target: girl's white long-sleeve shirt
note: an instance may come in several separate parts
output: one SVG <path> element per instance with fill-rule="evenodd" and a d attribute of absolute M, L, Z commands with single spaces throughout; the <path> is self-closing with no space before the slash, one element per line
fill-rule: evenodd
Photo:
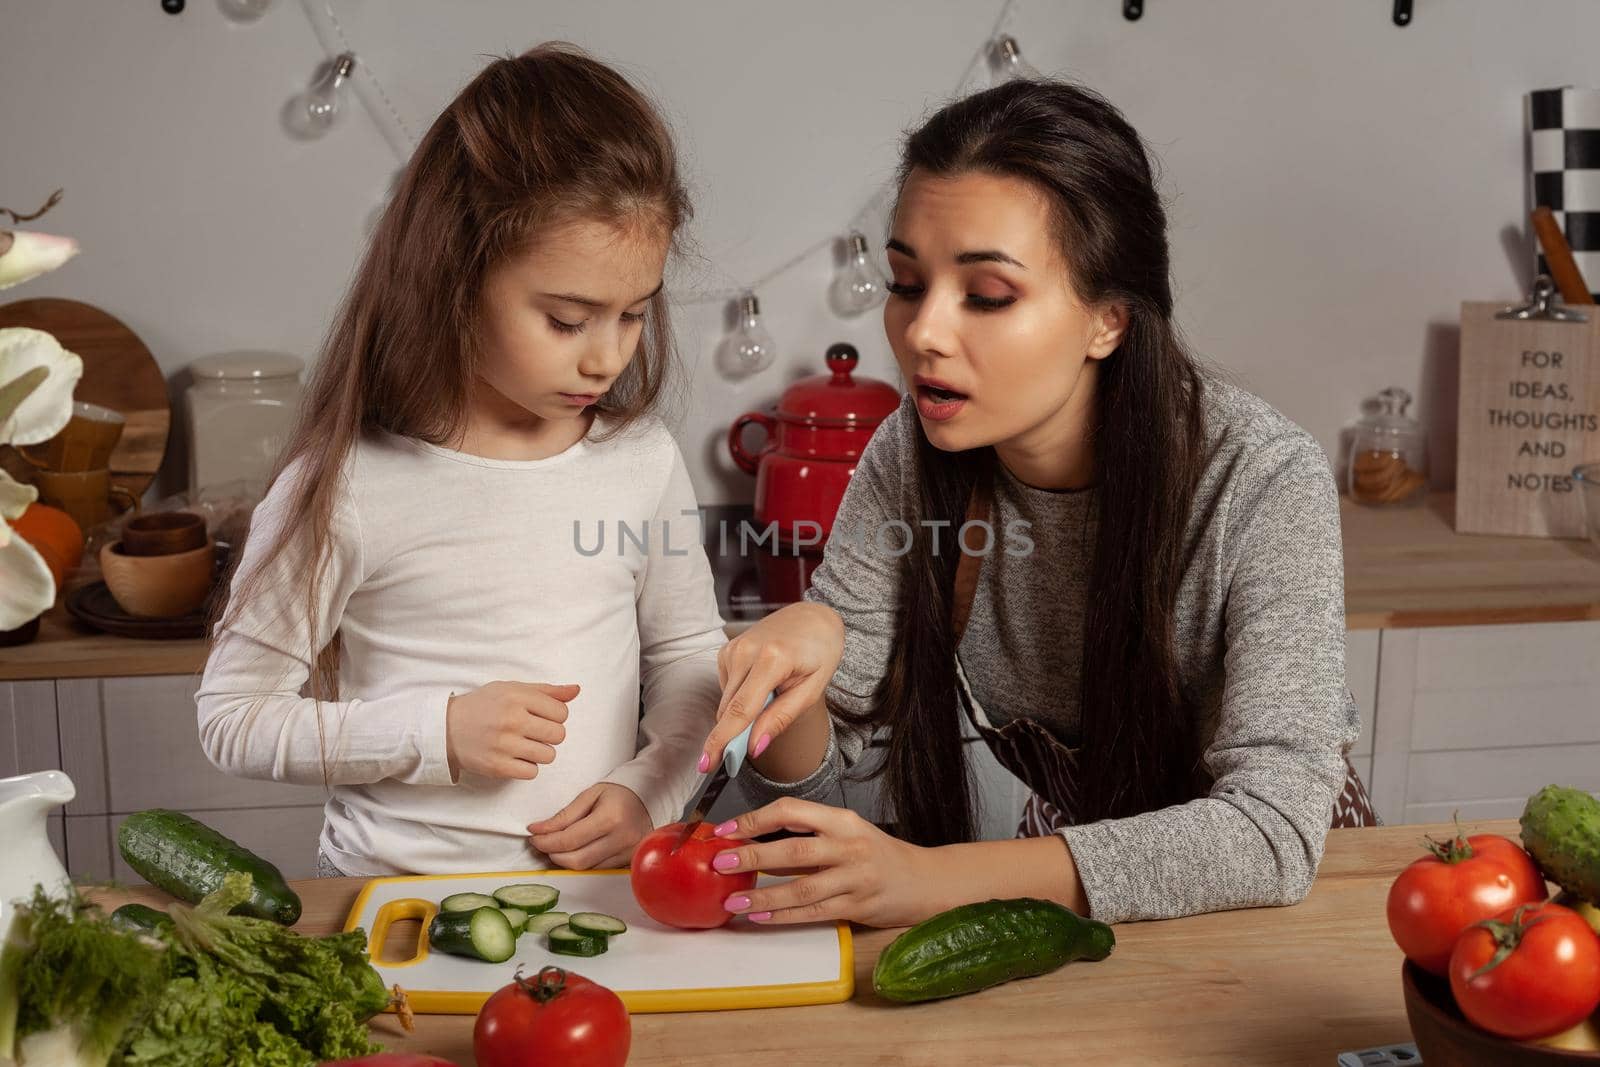
<path fill-rule="evenodd" d="M 550 865 L 528 840 L 527 824 L 552 816 L 592 784 L 611 781 L 637 793 L 657 826 L 675 820 L 699 779 L 696 765 L 720 697 L 715 656 L 725 640 L 689 477 L 675 441 L 659 420 L 646 417 L 609 440 L 596 439 L 607 424 L 599 418 L 588 436 L 557 456 L 529 462 L 486 459 L 391 435 L 374 435 L 359 442 L 343 471 L 332 528 L 332 556 L 320 585 L 315 635 L 305 602 L 306 552 L 297 541 L 275 561 L 258 596 L 236 608 L 218 630 L 197 697 L 200 739 L 209 758 L 221 769 L 241 776 L 331 787 L 320 846 L 334 864 L 351 875 L 517 870 Z M 531 780 L 492 779 L 464 771 L 452 782 L 446 744 L 447 699 L 497 681 L 579 683 L 556 759 Z M 258 506 L 234 585 L 236 591 L 280 535 L 297 471 L 291 467 Z M 301 695 L 316 655 L 337 629 L 341 640 L 338 700 L 320 702 Z"/>

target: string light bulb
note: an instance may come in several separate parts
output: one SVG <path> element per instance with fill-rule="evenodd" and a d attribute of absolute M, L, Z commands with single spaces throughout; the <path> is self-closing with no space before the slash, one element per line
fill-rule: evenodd
<path fill-rule="evenodd" d="M 753 292 L 746 290 L 739 299 L 738 325 L 723 341 L 719 347 L 719 361 L 723 367 L 745 374 L 757 373 L 771 366 L 776 358 L 776 344 L 761 322 L 759 301 Z"/>
<path fill-rule="evenodd" d="M 338 56 L 310 90 L 290 102 L 286 114 L 286 124 L 292 134 L 303 139 L 314 139 L 323 136 L 333 127 L 340 113 L 345 84 L 351 76 L 357 63 L 355 53 L 345 52 Z"/>
<path fill-rule="evenodd" d="M 276 0 L 218 0 L 219 9 L 229 20 L 240 23 L 254 22 L 262 17 L 273 5 Z"/>
<path fill-rule="evenodd" d="M 1018 43 L 1015 37 L 1008 34 L 999 37 L 995 40 L 991 53 L 992 62 L 995 69 L 995 85 L 1015 80 L 1030 80 L 1042 78 L 1041 73 L 1023 57 Z"/>
<path fill-rule="evenodd" d="M 837 314 L 847 317 L 858 316 L 881 304 L 887 296 L 887 281 L 871 260 L 867 238 L 857 230 L 849 235 L 849 248 L 846 261 L 830 287 L 830 303 Z"/>

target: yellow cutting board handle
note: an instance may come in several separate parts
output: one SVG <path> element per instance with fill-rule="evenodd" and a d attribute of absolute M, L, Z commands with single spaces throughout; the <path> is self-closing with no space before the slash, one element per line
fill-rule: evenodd
<path fill-rule="evenodd" d="M 413 966 L 424 961 L 429 955 L 427 931 L 439 909 L 433 902 L 417 898 L 405 898 L 390 901 L 381 906 L 375 916 L 368 944 L 368 955 L 373 962 L 387 968 L 393 968 Z M 415 954 L 409 958 L 397 960 L 383 959 L 380 954 L 392 923 L 414 919 L 420 920 L 421 929 Z"/>

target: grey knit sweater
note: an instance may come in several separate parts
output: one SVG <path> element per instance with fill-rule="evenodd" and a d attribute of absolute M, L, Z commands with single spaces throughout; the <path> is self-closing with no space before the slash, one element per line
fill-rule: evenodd
<path fill-rule="evenodd" d="M 1197 705 L 1205 763 L 1216 781 L 1209 795 L 1172 808 L 1064 829 L 1093 917 L 1109 922 L 1164 918 L 1224 909 L 1295 903 L 1312 884 L 1345 770 L 1343 756 L 1359 735 L 1359 717 L 1346 685 L 1341 544 L 1337 495 L 1326 456 L 1311 436 L 1258 398 L 1222 381 L 1206 380 L 1208 457 L 1193 510 L 1189 541 L 1195 546 L 1178 594 L 1175 629 L 1180 672 Z M 1096 511 L 1096 491 L 1054 492 L 1028 487 L 1005 472 L 997 482 L 992 519 L 997 546 L 984 560 L 967 630 L 958 652 L 973 692 L 994 726 L 1023 715 L 1046 725 L 1066 744 L 1076 743 L 1084 604 Z M 865 711 L 887 666 L 897 611 L 896 534 L 881 542 L 833 536 L 806 596 L 839 612 L 846 627 L 844 658 L 827 691 L 831 700 L 851 711 Z M 875 529 L 890 520 L 914 515 L 915 446 L 921 428 L 910 396 L 873 434 L 840 508 L 835 530 Z M 748 800 L 757 805 L 787 794 L 826 802 L 846 769 L 860 758 L 869 738 L 834 719 L 826 757 L 815 773 L 797 783 L 774 783 L 748 766 L 739 780 Z"/>

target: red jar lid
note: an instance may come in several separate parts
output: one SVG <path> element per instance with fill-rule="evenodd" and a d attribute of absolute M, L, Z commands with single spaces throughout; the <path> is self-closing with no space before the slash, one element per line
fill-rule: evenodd
<path fill-rule="evenodd" d="M 829 373 L 815 375 L 796 381 L 784 393 L 777 407 L 778 418 L 787 423 L 808 426 L 852 426 L 867 429 L 873 428 L 900 405 L 900 391 L 887 382 L 853 374 L 859 360 L 857 350 L 848 343 L 836 343 L 827 349 L 825 358 Z"/>

